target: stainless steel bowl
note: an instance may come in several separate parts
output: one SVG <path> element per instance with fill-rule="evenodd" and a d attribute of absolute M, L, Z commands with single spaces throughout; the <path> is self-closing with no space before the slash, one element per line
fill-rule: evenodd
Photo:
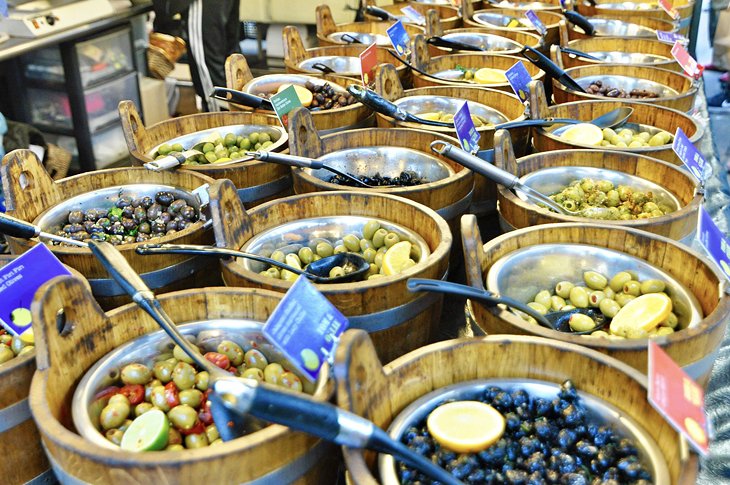
<path fill-rule="evenodd" d="M 195 208 L 203 221 L 205 220 L 205 213 L 201 210 L 201 201 L 192 191 L 172 186 L 153 184 L 130 184 L 130 185 L 106 187 L 72 197 L 57 205 L 49 208 L 41 213 L 33 222 L 47 232 L 54 232 L 66 224 L 69 212 L 74 210 L 107 209 L 114 207 L 116 201 L 123 196 L 128 196 L 134 198 L 147 196 L 154 197 L 157 192 L 164 191 L 169 191 L 177 198 L 183 199 L 191 206 Z"/>
<path fill-rule="evenodd" d="M 674 311 L 677 315 L 680 328 L 698 325 L 704 316 L 696 296 L 669 274 L 643 260 L 622 252 L 591 245 L 566 243 L 556 244 L 552 243 L 535 245 L 516 250 L 499 259 L 489 270 L 486 278 L 487 290 L 525 302 L 531 301 L 538 292 L 545 289 L 553 289 L 559 281 L 583 282 L 583 271 L 593 270 L 609 277 L 620 271 L 634 271 L 640 280 L 651 279 L 660 279 L 666 283 L 666 292 L 673 301 Z"/>
<path fill-rule="evenodd" d="M 616 2 L 614 3 L 597 3 L 594 7 L 598 10 L 630 10 L 635 11 L 658 10 L 658 7 L 656 3 L 652 3 L 646 2 L 647 3 L 633 2 Z"/>
<path fill-rule="evenodd" d="M 454 114 L 460 108 L 464 101 L 463 99 L 459 98 L 444 96 L 421 95 L 402 97 L 394 101 L 396 105 L 408 112 L 417 115 L 422 113 L 437 112 L 442 112 L 450 114 Z M 467 101 L 468 106 L 470 113 L 484 118 L 490 123 L 497 124 L 509 121 L 508 117 L 499 111 L 486 105 L 471 101 Z M 405 123 L 407 124 L 423 128 L 423 124 L 413 123 Z"/>
<path fill-rule="evenodd" d="M 627 92 L 636 89 L 651 91 L 659 95 L 659 98 L 675 96 L 679 94 L 679 92 L 663 84 L 651 80 L 619 75 L 594 75 L 577 78 L 576 81 L 582 88 L 587 89 L 588 86 L 595 81 L 601 81 L 603 85 L 623 89 Z"/>
<path fill-rule="evenodd" d="M 595 29 L 595 35 L 599 36 L 644 37 L 649 37 L 653 38 L 657 35 L 655 30 L 638 24 L 623 21 L 615 19 L 589 18 L 589 21 Z M 583 32 L 580 27 L 574 25 L 574 29 Z"/>
<path fill-rule="evenodd" d="M 316 73 L 321 73 L 322 71 L 312 67 L 315 64 L 320 63 L 330 68 L 338 74 L 345 75 L 361 75 L 361 67 L 359 57 L 339 56 L 317 56 L 306 59 L 298 64 L 299 68 L 306 71 Z"/>
<path fill-rule="evenodd" d="M 286 130 L 280 126 L 276 125 L 226 125 L 218 127 L 189 133 L 165 142 L 167 144 L 172 144 L 179 143 L 187 150 L 191 149 L 196 145 L 223 137 L 228 133 L 232 133 L 238 136 L 247 136 L 254 132 L 265 133 L 269 134 L 273 143 L 267 149 L 267 151 L 276 151 L 288 142 L 288 135 Z M 238 159 L 220 163 L 210 164 L 210 166 L 221 166 L 244 162 L 253 159 L 250 157 L 239 157 Z M 162 143 L 148 151 L 146 155 L 154 159 Z"/>
<path fill-rule="evenodd" d="M 401 235 L 401 240 L 410 240 L 414 247 L 414 251 L 417 255 L 416 263 L 423 262 L 430 254 L 430 249 L 426 241 L 418 234 L 412 230 L 395 223 L 374 217 L 347 215 L 301 219 L 274 227 L 257 234 L 245 243 L 241 250 L 263 255 L 270 256 L 273 251 L 280 250 L 286 254 L 297 251 L 306 244 L 312 247 L 323 241 L 334 245 L 341 244 L 342 238 L 348 234 L 354 234 L 361 238 L 363 225 L 370 220 L 377 220 L 383 228 Z M 266 269 L 266 265 L 251 260 L 238 258 L 238 262 L 246 269 L 250 271 L 260 272 Z"/>
<path fill-rule="evenodd" d="M 666 205 L 673 211 L 681 209 L 681 204 L 673 193 L 661 186 L 637 176 L 622 172 L 602 168 L 571 166 L 560 166 L 547 168 L 535 171 L 520 178 L 522 183 L 547 195 L 558 193 L 573 182 L 585 178 L 590 178 L 598 180 L 608 180 L 616 186 L 621 185 L 626 185 L 644 192 L 652 192 L 658 204 Z M 527 198 L 522 192 L 516 191 L 518 197 L 527 202 L 532 203 L 531 199 Z"/>
<path fill-rule="evenodd" d="M 413 402 L 397 415 L 388 429 L 389 435 L 399 441 L 409 428 L 423 422 L 436 407 L 448 401 L 479 400 L 489 386 L 498 386 L 509 392 L 519 389 L 527 391 L 531 396 L 551 400 L 556 397 L 560 389 L 559 384 L 531 379 L 514 379 L 497 378 L 469 381 L 455 384 L 438 389 L 423 396 Z M 652 475 L 652 483 L 670 483 L 669 471 L 660 448 L 654 440 L 639 422 L 609 403 L 590 394 L 578 390 L 581 401 L 585 406 L 587 420 L 598 425 L 612 425 L 620 436 L 632 439 L 635 443 L 641 459 Z M 399 483 L 393 456 L 381 454 L 378 459 L 379 472 L 384 485 L 395 485 Z"/>
<path fill-rule="evenodd" d="M 153 332 L 130 341 L 119 347 L 102 358 L 85 373 L 74 393 L 72 403 L 72 416 L 74 424 L 80 435 L 93 443 L 104 448 L 119 450 L 117 446 L 108 441 L 98 430 L 98 417 L 90 408 L 96 394 L 100 390 L 111 385 L 117 380 L 122 368 L 127 364 L 135 362 L 149 363 L 159 354 L 170 351 L 174 346 L 173 341 L 161 330 Z M 285 363 L 286 359 L 276 348 L 265 339 L 262 333 L 263 322 L 241 319 L 215 319 L 213 320 L 189 322 L 179 325 L 180 331 L 205 351 L 215 351 L 221 340 L 231 340 L 246 348 L 250 348 L 253 344 L 271 360 Z M 323 384 L 323 379 L 314 384 L 307 381 L 302 375 L 298 374 L 307 393 L 312 393 Z M 294 368 L 289 364 L 288 369 Z M 324 371 L 321 376 L 328 374 Z"/>
<path fill-rule="evenodd" d="M 478 47 L 489 52 L 499 52 L 503 53 L 507 51 L 519 52 L 523 46 L 519 43 L 511 39 L 494 34 L 474 32 L 456 32 L 452 33 L 447 33 L 441 37 L 447 40 L 454 41 Z"/>
<path fill-rule="evenodd" d="M 316 77 L 299 74 L 290 74 L 270 74 L 257 77 L 251 80 L 243 86 L 242 91 L 247 93 L 256 95 L 264 93 L 275 93 L 281 85 L 288 84 L 292 84 L 301 86 L 305 86 L 308 82 L 318 86 L 329 84 L 335 92 L 342 93 L 346 92 L 345 88 L 329 81 Z"/>
<path fill-rule="evenodd" d="M 345 31 L 341 32 L 330 33 L 327 37 L 327 39 L 338 44 L 348 45 L 352 43 L 342 38 L 346 35 L 356 39 L 363 44 L 368 45 L 375 43 L 379 46 L 390 46 L 390 39 L 385 35 L 379 34 L 349 31 Z"/>
<path fill-rule="evenodd" d="M 668 57 L 653 54 L 621 52 L 617 51 L 595 51 L 587 53 L 598 58 L 603 62 L 609 63 L 632 64 L 654 64 L 664 62 L 670 60 Z"/>
<path fill-rule="evenodd" d="M 514 28 L 529 29 L 536 30 L 525 20 L 521 18 L 516 12 L 515 15 L 506 15 L 498 13 L 493 13 L 486 11 L 488 12 L 478 12 L 473 15 L 473 20 L 477 23 L 488 26 L 504 27 L 509 24 L 510 20 L 515 19 L 519 21 L 521 25 Z"/>

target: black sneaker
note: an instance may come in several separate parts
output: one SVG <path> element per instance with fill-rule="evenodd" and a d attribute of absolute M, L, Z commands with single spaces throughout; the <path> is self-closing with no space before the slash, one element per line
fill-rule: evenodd
<path fill-rule="evenodd" d="M 708 107 L 715 108 L 721 108 L 727 105 L 728 101 L 726 97 L 725 93 L 719 93 L 711 97 L 707 98 L 707 103 Z"/>

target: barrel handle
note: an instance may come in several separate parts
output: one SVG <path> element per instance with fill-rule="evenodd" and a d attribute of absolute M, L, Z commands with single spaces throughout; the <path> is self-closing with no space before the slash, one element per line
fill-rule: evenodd
<path fill-rule="evenodd" d="M 559 40 L 560 46 L 566 47 L 569 46 L 570 39 L 569 38 L 569 27 L 567 21 L 563 19 L 561 19 L 558 24 L 559 36 Z"/>
<path fill-rule="evenodd" d="M 35 154 L 31 150 L 21 149 L 10 151 L 2 160 L 2 165 L 0 169 L 0 175 L 2 179 L 3 189 L 6 200 L 5 204 L 11 216 L 27 221 L 32 221 L 46 208 L 56 205 L 65 199 L 67 195 L 62 194 L 59 184 L 53 180 Z"/>
<path fill-rule="evenodd" d="M 519 176 L 517 163 L 510 134 L 507 130 L 497 130 L 494 136 L 495 158 L 494 165 L 499 168 L 504 170 L 516 176 Z"/>
<path fill-rule="evenodd" d="M 466 214 L 461 217 L 461 234 L 464 257 L 464 263 L 466 274 L 466 281 L 468 285 L 478 289 L 485 289 L 482 271 L 484 267 L 484 254 L 483 243 L 476 216 L 472 214 Z"/>
<path fill-rule="evenodd" d="M 302 106 L 293 110 L 289 115 L 288 127 L 289 145 L 289 150 L 292 155 L 302 156 L 310 158 L 318 158 L 324 153 L 323 142 L 315 126 L 311 112 Z"/>
<path fill-rule="evenodd" d="M 335 23 L 329 5 L 320 5 L 316 7 L 316 26 L 317 34 L 321 36 L 326 37 L 332 33 L 336 32 L 337 28 Z"/>
<path fill-rule="evenodd" d="M 53 278 L 40 287 L 31 305 L 33 331 L 35 336 L 36 360 L 38 370 L 46 370 L 53 366 L 63 364 L 75 368 L 64 370 L 70 375 L 81 375 L 100 357 L 112 350 L 116 345 L 109 336 L 116 331 L 107 316 L 98 304 L 84 282 L 76 276 L 64 275 Z"/>
<path fill-rule="evenodd" d="M 118 105 L 118 110 L 124 135 L 130 154 L 133 158 L 147 162 L 153 159 L 145 154 L 145 150 L 149 145 L 149 138 L 144 124 L 140 116 L 136 105 L 130 100 L 122 100 Z"/>
<path fill-rule="evenodd" d="M 439 36 L 443 35 L 443 28 L 442 28 L 439 14 L 436 10 L 432 8 L 427 10 L 425 17 L 425 31 L 428 37 Z"/>
<path fill-rule="evenodd" d="M 246 241 L 253 237 L 253 232 L 251 220 L 238 196 L 237 189 L 229 179 L 219 179 L 212 183 L 209 189 L 210 200 L 209 204 L 215 237 L 218 246 L 234 249 L 240 249 Z"/>
<path fill-rule="evenodd" d="M 538 80 L 533 80 L 528 84 L 529 94 L 530 116 L 531 119 L 543 119 L 551 116 L 549 111 L 547 99 L 543 83 Z"/>
<path fill-rule="evenodd" d="M 403 86 L 394 65 L 390 64 L 382 64 L 376 67 L 375 76 L 375 91 L 384 98 L 390 101 L 394 101 L 403 97 L 404 93 Z"/>
<path fill-rule="evenodd" d="M 238 53 L 234 53 L 227 58 L 225 63 L 226 87 L 235 90 L 242 90 L 244 85 L 253 79 L 253 76 L 247 61 L 244 55 Z"/>
<path fill-rule="evenodd" d="M 301 62 L 306 59 L 306 51 L 299 31 L 293 26 L 286 26 L 283 30 L 283 44 L 285 59 L 288 62 L 292 64 L 297 65 Z"/>
<path fill-rule="evenodd" d="M 474 13 L 474 9 L 473 5 L 471 1 L 462 1 L 461 4 L 461 11 L 460 11 L 462 19 L 464 22 L 465 27 L 468 27 L 466 21 L 471 21 Z"/>
<path fill-rule="evenodd" d="M 419 69 L 424 70 L 427 64 L 430 62 L 431 58 L 425 36 L 421 34 L 418 34 L 413 38 L 412 45 L 411 63 Z"/>

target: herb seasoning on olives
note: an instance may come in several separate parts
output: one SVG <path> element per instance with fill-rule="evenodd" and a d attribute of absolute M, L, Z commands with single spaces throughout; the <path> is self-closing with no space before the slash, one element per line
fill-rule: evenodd
<path fill-rule="evenodd" d="M 142 242 L 183 230 L 199 220 L 198 211 L 182 199 L 176 199 L 174 194 L 168 191 L 162 191 L 155 194 L 154 199 L 148 196 L 134 198 L 127 196 L 120 197 L 111 209 L 94 209 L 69 211 L 67 221 L 55 234 L 71 238 L 78 241 L 92 240 L 109 242 L 115 245 Z M 53 242 L 55 246 L 63 243 Z"/>
<path fill-rule="evenodd" d="M 604 85 L 603 81 L 597 80 L 591 83 L 586 89 L 586 93 L 616 98 L 658 98 L 660 95 L 647 89 L 633 89 L 627 92 L 625 89 Z"/>
<path fill-rule="evenodd" d="M 320 84 L 316 84 L 308 80 L 304 87 L 312 93 L 312 99 L 311 104 L 307 107 L 311 111 L 317 111 L 333 109 L 344 107 L 357 103 L 357 100 L 348 92 L 338 92 L 334 90 L 333 86 L 328 83 Z M 269 100 L 277 92 L 262 93 L 256 95 Z"/>
<path fill-rule="evenodd" d="M 378 173 L 372 176 L 352 175 L 365 184 L 376 187 L 385 186 L 399 186 L 403 187 L 420 185 L 428 182 L 428 180 L 419 176 L 416 172 L 407 170 L 394 177 L 383 176 Z M 327 181 L 334 184 L 357 187 L 362 187 L 353 181 L 347 178 L 335 175 Z"/>
<path fill-rule="evenodd" d="M 503 483 L 624 484 L 648 485 L 653 478 L 641 460 L 633 440 L 621 436 L 610 426 L 591 423 L 587 411 L 571 381 L 562 384 L 557 396 L 551 400 L 532 396 L 522 388 L 510 391 L 491 385 L 476 399 L 498 409 L 506 419 L 506 429 L 499 441 L 480 453 L 455 453 L 439 445 L 429 433 L 425 418 L 419 423 L 407 429 L 401 439 L 410 449 L 430 459 L 466 484 Z M 397 473 L 402 484 L 423 484 L 432 483 L 429 478 L 402 463 L 397 461 Z"/>

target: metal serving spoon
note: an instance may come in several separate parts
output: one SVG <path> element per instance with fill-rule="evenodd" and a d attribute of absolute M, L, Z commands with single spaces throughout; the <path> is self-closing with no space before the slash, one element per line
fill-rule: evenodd
<path fill-rule="evenodd" d="M 450 40 L 439 36 L 431 36 L 426 41 L 428 44 L 440 47 L 445 47 L 453 50 L 454 51 L 471 51 L 484 52 L 489 50 L 476 45 L 468 44 L 468 43 Z"/>
<path fill-rule="evenodd" d="M 349 93 L 353 95 L 358 101 L 377 112 L 404 122 L 410 122 L 433 126 L 453 128 L 454 124 L 451 122 L 438 121 L 421 118 L 404 110 L 388 100 L 384 98 L 374 91 L 366 87 L 353 84 L 347 88 Z"/>
<path fill-rule="evenodd" d="M 89 246 L 92 252 L 109 273 L 132 298 L 135 303 L 153 318 L 171 338 L 195 363 L 210 374 L 211 402 L 211 414 L 222 439 L 228 441 L 242 436 L 246 419 L 251 416 L 267 421 L 284 425 L 296 430 L 308 433 L 339 445 L 367 449 L 389 454 L 420 471 L 433 479 L 449 485 L 457 485 L 462 483 L 445 470 L 395 440 L 369 420 L 328 403 L 317 401 L 307 395 L 274 387 L 269 384 L 233 376 L 206 359 L 182 334 L 151 291 L 114 246 L 108 243 L 92 241 Z"/>
<path fill-rule="evenodd" d="M 486 302 L 488 306 L 495 306 L 499 304 L 503 304 L 513 309 L 525 313 L 534 318 L 541 325 L 552 330 L 579 335 L 589 334 L 603 328 L 606 323 L 606 318 L 601 312 L 591 308 L 577 308 L 570 310 L 553 312 L 542 315 L 526 304 L 505 296 L 500 295 L 466 285 L 446 281 L 429 279 L 410 278 L 407 282 L 407 288 L 411 291 L 425 291 L 449 294 L 475 299 Z M 570 316 L 576 313 L 581 313 L 589 316 L 595 323 L 595 327 L 586 331 L 573 331 L 569 324 Z"/>
<path fill-rule="evenodd" d="M 558 213 L 571 216 L 605 219 L 609 212 L 608 208 L 593 207 L 579 211 L 573 211 L 569 210 L 533 188 L 522 183 L 517 176 L 501 169 L 486 161 L 442 140 L 434 140 L 430 146 L 433 151 L 454 161 L 480 174 L 509 189 L 521 191 L 530 198 L 544 205 Z M 443 148 L 437 148 L 440 144 Z"/>
<path fill-rule="evenodd" d="M 316 283 L 341 283 L 362 280 L 369 269 L 369 263 L 359 254 L 347 252 L 335 254 L 309 263 L 303 270 L 267 257 L 237 250 L 212 246 L 175 244 L 144 244 L 136 248 L 136 252 L 141 255 L 160 254 L 183 254 L 213 256 L 221 258 L 226 257 L 239 257 L 253 260 L 279 267 L 299 275 L 303 275 Z M 343 276 L 329 277 L 330 270 L 335 267 L 344 267 L 348 265 L 355 269 Z"/>
<path fill-rule="evenodd" d="M 45 232 L 40 227 L 28 222 L 15 218 L 4 213 L 0 212 L 0 233 L 13 237 L 25 239 L 31 239 L 37 237 L 84 248 L 89 247 L 86 242 L 74 240 L 74 239 Z"/>
<path fill-rule="evenodd" d="M 619 107 L 587 122 L 579 120 L 566 118 L 554 118 L 534 119 L 509 122 L 501 124 L 495 126 L 495 129 L 504 129 L 517 128 L 527 126 L 549 126 L 555 124 L 564 124 L 568 125 L 573 124 L 587 123 L 595 125 L 602 129 L 607 128 L 612 128 L 623 125 L 632 116 L 634 109 L 630 107 Z M 550 132 L 555 135 L 560 135 L 570 128 L 570 126 L 561 126 Z"/>
<path fill-rule="evenodd" d="M 573 78 L 546 56 L 530 46 L 524 46 L 520 53 L 524 57 L 536 66 L 554 78 L 564 86 L 569 89 L 584 93 L 586 92 L 584 88 L 577 83 Z"/>
<path fill-rule="evenodd" d="M 209 97 L 236 104 L 253 108 L 260 108 L 271 111 L 275 110 L 270 100 L 241 91 L 222 87 L 214 87 L 214 91 L 209 96 Z"/>

